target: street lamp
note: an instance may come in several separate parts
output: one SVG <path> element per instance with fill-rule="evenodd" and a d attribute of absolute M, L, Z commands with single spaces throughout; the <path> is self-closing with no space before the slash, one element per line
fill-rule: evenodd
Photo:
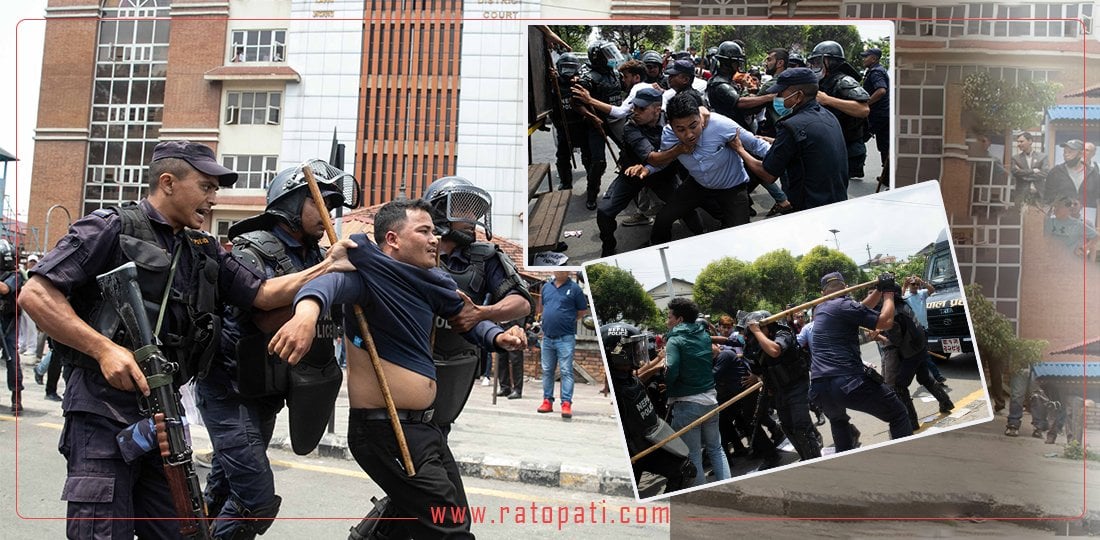
<path fill-rule="evenodd" d="M 838 252 L 839 250 L 839 245 L 836 234 L 840 231 L 836 229 L 830 229 L 829 232 L 833 233 L 834 239 L 834 243 L 837 250 Z"/>

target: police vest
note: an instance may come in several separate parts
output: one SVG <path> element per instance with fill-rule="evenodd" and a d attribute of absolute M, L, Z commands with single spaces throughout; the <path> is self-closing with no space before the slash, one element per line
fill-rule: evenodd
<path fill-rule="evenodd" d="M 809 369 L 808 358 L 800 352 L 800 348 L 790 330 L 782 328 L 777 332 L 784 332 L 790 334 L 790 345 L 779 357 L 773 358 L 763 351 L 758 343 L 754 340 L 746 349 L 746 356 L 750 358 L 753 364 L 753 371 L 761 375 L 768 390 L 772 392 L 781 392 L 793 384 L 809 379 Z"/>
<path fill-rule="evenodd" d="M 838 72 L 837 74 L 831 75 L 821 83 L 821 90 L 831 97 L 848 100 L 866 102 L 869 96 L 856 79 L 848 75 Z M 847 144 L 857 141 L 863 141 L 865 118 L 856 118 L 835 109 L 826 107 L 836 117 L 844 133 L 844 139 Z"/>
<path fill-rule="evenodd" d="M 716 75 L 709 80 L 707 86 L 707 98 L 714 111 L 732 119 L 742 127 L 752 132 L 756 130 L 756 122 L 755 113 L 759 108 L 752 110 L 737 108 L 740 97 L 741 86 L 728 77 L 721 75 Z"/>
<path fill-rule="evenodd" d="M 616 402 L 630 454 L 635 454 L 647 448 L 656 441 L 650 441 L 647 435 L 657 427 L 659 423 L 655 408 L 648 395 L 645 388 L 636 377 L 613 372 L 613 386 L 616 396 Z"/>
<path fill-rule="evenodd" d="M 16 283 L 16 287 L 10 290 L 8 294 L 0 296 L 0 318 L 8 320 L 15 317 L 16 311 L 16 306 L 17 290 L 20 285 L 24 281 L 17 277 Z M 0 274 L 0 282 L 5 282 L 16 273 L 13 271 L 8 271 Z"/>
<path fill-rule="evenodd" d="M 621 80 L 617 71 L 612 71 L 608 73 L 601 73 L 591 69 L 587 69 L 581 75 L 580 82 L 592 95 L 596 99 L 613 106 L 619 106 L 622 102 L 622 85 Z"/>
<path fill-rule="evenodd" d="M 133 261 L 137 268 L 137 279 L 149 320 L 157 321 L 167 289 L 164 324 L 160 331 L 161 347 L 168 359 L 177 363 L 180 369 L 175 376 L 175 384 L 181 384 L 194 376 L 204 376 L 217 349 L 221 326 L 221 307 L 217 299 L 220 260 L 215 239 L 202 231 L 186 230 L 176 249 L 189 251 L 190 267 L 179 266 L 175 273 L 184 279 L 174 279 L 170 287 L 168 282 L 173 257 L 159 243 L 148 216 L 139 204 L 131 203 L 118 207 L 97 210 L 92 213 L 104 219 L 116 214 L 121 218 L 118 255 L 113 267 Z M 123 346 L 134 347 L 120 326 L 116 313 L 102 299 L 97 282 L 91 281 L 72 292 L 68 300 L 78 316 L 102 334 Z M 87 369 L 100 369 L 96 360 L 58 341 L 56 352 L 66 364 Z"/>
<path fill-rule="evenodd" d="M 262 273 L 268 274 L 267 268 L 273 269 L 275 278 L 304 270 L 306 267 L 295 262 L 287 253 L 285 244 L 272 232 L 264 230 L 254 230 L 234 237 L 232 253 L 240 259 Z M 308 353 L 300 361 L 315 366 L 323 366 L 335 358 L 335 350 L 334 339 L 341 334 L 340 326 L 336 323 L 330 313 L 323 313 L 317 322 L 314 341 Z M 311 266 L 320 262 L 324 257 L 324 249 L 319 248 L 307 252 L 313 260 Z M 273 334 L 268 334 L 268 342 Z"/>

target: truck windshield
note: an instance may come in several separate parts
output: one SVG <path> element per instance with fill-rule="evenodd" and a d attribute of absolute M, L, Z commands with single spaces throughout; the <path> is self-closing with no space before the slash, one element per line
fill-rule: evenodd
<path fill-rule="evenodd" d="M 928 280 L 934 285 L 938 285 L 949 282 L 957 281 L 953 263 L 949 252 L 936 253 L 929 265 L 929 273 Z"/>

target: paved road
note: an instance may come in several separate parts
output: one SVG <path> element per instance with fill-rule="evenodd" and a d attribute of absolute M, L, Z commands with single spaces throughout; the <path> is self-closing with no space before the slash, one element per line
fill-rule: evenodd
<path fill-rule="evenodd" d="M 569 248 L 562 253 L 569 255 L 568 266 L 579 266 L 585 262 L 599 258 L 601 253 L 601 245 L 594 212 L 585 208 L 586 181 L 578 150 L 577 155 L 578 169 L 574 169 L 573 196 L 570 201 L 565 224 L 562 231 L 581 231 L 581 237 L 564 238 Z M 874 193 L 877 185 L 874 179 L 880 175 L 882 166 L 880 158 L 872 140 L 865 168 L 865 181 L 853 181 L 849 183 L 848 197 L 855 198 Z M 528 138 L 533 163 L 552 163 L 556 162 L 554 138 L 551 132 L 537 131 Z M 624 227 L 620 226 L 616 233 L 619 253 L 635 250 L 645 246 L 648 242 L 651 227 L 645 226 Z M 761 220 L 775 202 L 762 187 L 751 193 L 755 209 L 758 213 L 753 222 Z M 601 197 L 616 176 L 615 167 L 611 162 L 601 180 Z M 692 234 L 678 221 L 673 228 L 673 241 L 688 237 Z M 619 216 L 620 224 L 622 219 L 636 212 L 633 203 Z M 552 164 L 552 173 L 555 190 L 560 183 L 556 168 Z M 718 224 L 704 214 L 704 220 L 712 231 Z M 546 191 L 545 183 L 539 191 Z"/>

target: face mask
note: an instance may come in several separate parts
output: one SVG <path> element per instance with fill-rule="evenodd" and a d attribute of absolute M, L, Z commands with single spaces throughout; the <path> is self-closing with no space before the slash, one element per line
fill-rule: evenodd
<path fill-rule="evenodd" d="M 776 111 L 779 116 L 782 117 L 786 116 L 790 111 L 785 105 L 785 98 L 775 97 L 773 100 L 773 107 Z"/>

